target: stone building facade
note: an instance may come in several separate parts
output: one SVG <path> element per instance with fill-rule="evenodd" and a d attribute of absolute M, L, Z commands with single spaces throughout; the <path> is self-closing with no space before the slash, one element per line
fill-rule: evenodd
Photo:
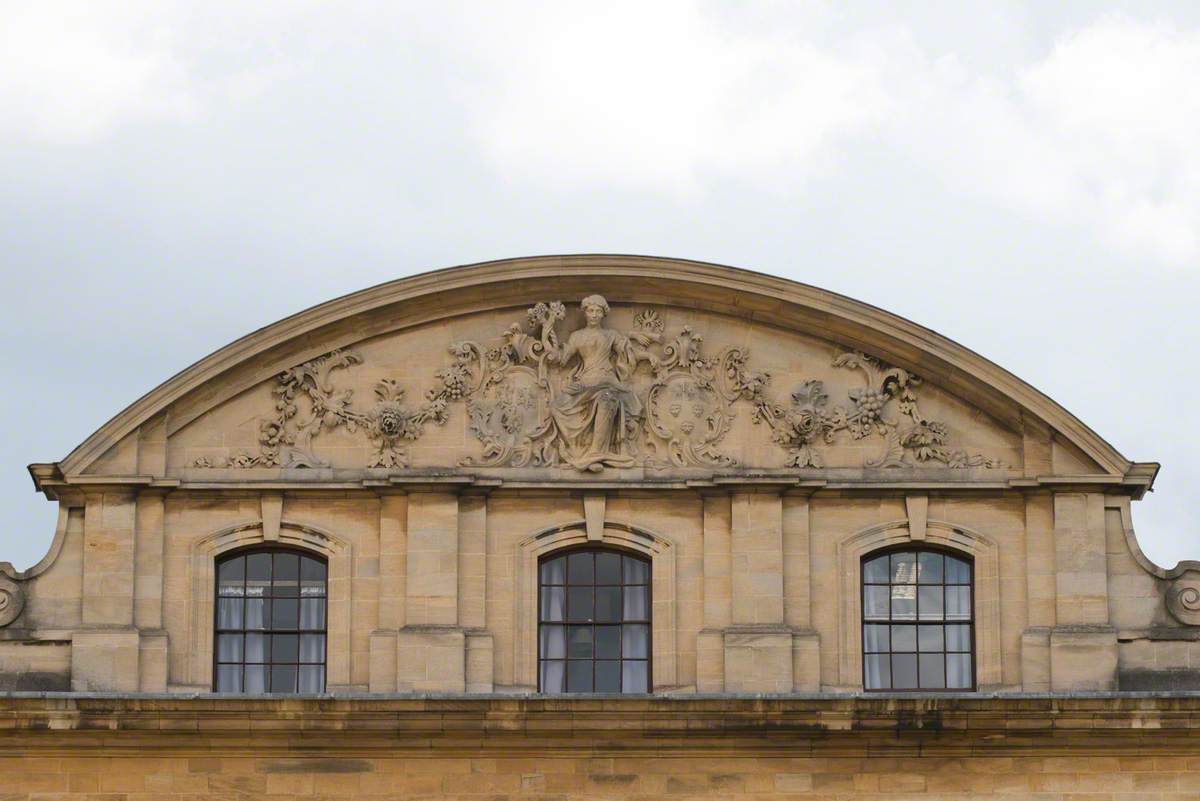
<path fill-rule="evenodd" d="M 0 761 L 11 784 L 0 797 L 289 797 L 782 795 L 855 797 L 915 791 L 967 798 L 1007 789 L 1050 797 L 1075 791 L 1145 798 L 1200 792 L 1200 754 L 1194 747 L 1200 684 L 1200 562 L 1161 569 L 1142 556 L 1133 534 L 1130 505 L 1151 488 L 1158 464 L 1131 462 L 1051 399 L 970 350 L 888 312 L 804 285 L 716 265 L 635 256 L 521 258 L 430 273 L 340 298 L 259 330 L 186 369 L 123 411 L 60 462 L 30 465 L 36 488 L 59 505 L 58 529 L 47 557 L 25 572 L 0 564 Z"/>

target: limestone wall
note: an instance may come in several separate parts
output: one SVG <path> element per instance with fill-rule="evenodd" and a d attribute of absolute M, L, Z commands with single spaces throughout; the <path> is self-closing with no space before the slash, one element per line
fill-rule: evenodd
<path fill-rule="evenodd" d="M 869 306 L 814 289 L 716 266 L 628 257 L 523 259 L 408 279 L 331 302 L 256 332 L 180 373 L 121 413 L 61 462 L 30 466 L 36 485 L 61 508 L 54 544 L 44 560 L 23 573 L 0 562 L 0 669 L 4 686 L 33 683 L 82 691 L 203 692 L 212 688 L 214 563 L 220 556 L 250 545 L 278 543 L 320 554 L 329 564 L 327 688 L 332 692 L 531 692 L 537 687 L 536 560 L 558 549 L 592 542 L 636 552 L 652 563 L 652 689 L 674 694 L 840 692 L 862 689 L 861 558 L 884 547 L 931 545 L 960 553 L 974 563 L 974 670 L 978 690 L 1057 692 L 1200 688 L 1194 648 L 1200 633 L 1200 562 L 1159 569 L 1137 549 L 1130 505 L 1150 488 L 1158 465 L 1130 462 L 1051 400 L 955 342 Z"/>
<path fill-rule="evenodd" d="M 1129 504 L 1100 494 L 871 492 L 788 487 L 769 482 L 727 487 L 639 489 L 459 488 L 428 484 L 372 490 L 103 492 L 84 496 L 84 508 L 64 514 L 58 559 L 22 585 L 24 609 L 2 633 L 0 663 L 10 685 L 129 691 L 207 691 L 212 685 L 213 562 L 222 554 L 249 545 L 276 542 L 311 550 L 329 559 L 328 689 L 332 692 L 528 692 L 536 689 L 536 562 L 541 555 L 589 541 L 644 553 L 653 564 L 653 688 L 661 693 L 854 691 L 862 688 L 860 560 L 875 550 L 903 544 L 942 546 L 973 559 L 977 687 L 991 692 L 1195 688 L 1200 641 L 1167 610 L 1172 582 L 1148 572 L 1130 552 L 1123 521 Z"/>

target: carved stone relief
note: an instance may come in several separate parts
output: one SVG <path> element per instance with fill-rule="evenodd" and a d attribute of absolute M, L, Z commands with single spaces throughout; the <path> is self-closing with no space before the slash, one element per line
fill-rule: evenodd
<path fill-rule="evenodd" d="M 336 351 L 279 374 L 275 388 L 275 415 L 261 422 L 259 454 L 241 453 L 227 460 L 197 459 L 195 467 L 315 467 L 328 465 L 313 452 L 313 439 L 340 426 L 353 434 L 361 430 L 378 448 L 369 468 L 406 468 L 406 444 L 420 437 L 427 422 L 445 423 L 450 402 L 465 400 L 469 428 L 481 445 L 481 455 L 460 460 L 464 466 L 555 467 L 589 471 L 645 465 L 655 469 L 692 466 L 733 467 L 738 462 L 719 448 L 742 401 L 750 405 L 754 423 L 766 423 L 793 468 L 823 468 L 820 444 L 832 444 L 841 431 L 855 439 L 878 438 L 884 442 L 881 454 L 864 465 L 882 468 L 928 464 L 955 468 L 1003 466 L 997 461 L 948 447 L 948 427 L 920 414 L 915 391 L 920 378 L 860 353 L 843 353 L 831 366 L 862 371 L 866 386 L 848 392 L 849 403 L 831 409 L 821 380 L 805 380 L 791 393 L 790 404 L 775 403 L 768 395 L 769 373 L 748 369 L 749 350 L 730 345 L 711 357 L 704 355 L 703 337 L 688 325 L 664 342 L 664 321 L 650 308 L 637 313 L 629 332 L 606 327 L 607 300 L 594 294 L 580 303 L 586 323 L 561 339 L 557 327 L 567 314 L 562 302 L 539 303 L 527 311 L 525 326 L 514 322 L 493 346 L 465 340 L 449 347 L 455 362 L 436 374 L 438 381 L 418 407 L 405 405 L 403 389 L 391 378 L 378 382 L 374 405 L 363 410 L 352 407 L 352 390 L 337 388 L 334 375 L 363 361 L 355 351 Z"/>
<path fill-rule="evenodd" d="M 21 613 L 24 607 L 24 594 L 21 585 L 3 576 L 0 576 L 0 628 L 7 626 L 13 622 Z"/>
<path fill-rule="evenodd" d="M 1183 624 L 1193 626 L 1200 625 L 1200 574 L 1193 571 L 1188 571 L 1173 581 L 1167 591 L 1166 602 L 1168 610 L 1174 618 Z"/>

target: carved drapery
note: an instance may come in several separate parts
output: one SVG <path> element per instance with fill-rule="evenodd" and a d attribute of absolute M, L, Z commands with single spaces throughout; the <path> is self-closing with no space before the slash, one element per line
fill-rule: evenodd
<path fill-rule="evenodd" d="M 560 467 L 594 471 L 610 467 L 735 467 L 738 461 L 720 448 L 741 402 L 750 406 L 753 421 L 770 429 L 772 440 L 786 451 L 788 468 L 824 468 L 821 445 L 830 445 L 843 433 L 855 439 L 882 439 L 882 452 L 863 466 L 874 468 L 932 465 L 954 468 L 1003 468 L 1001 462 L 949 446 L 949 427 L 920 413 L 916 391 L 921 378 L 859 352 L 841 353 L 831 366 L 861 371 L 866 385 L 848 392 L 847 403 L 832 408 L 821 380 L 801 381 L 784 404 L 769 397 L 770 373 L 749 368 L 749 349 L 733 344 L 707 356 L 703 336 L 687 325 L 666 340 L 664 321 L 654 309 L 641 310 L 626 333 L 605 327 L 608 303 L 596 294 L 582 303 L 588 323 L 563 339 L 557 328 L 568 314 L 563 302 L 538 303 L 527 311 L 525 324 L 514 323 L 491 345 L 466 340 L 449 346 L 454 363 L 436 373 L 436 382 L 418 406 L 406 404 L 403 389 L 392 378 L 378 381 L 372 407 L 354 407 L 352 390 L 338 387 L 337 374 L 363 362 L 357 351 L 337 350 L 279 374 L 274 388 L 275 414 L 260 421 L 259 454 L 240 453 L 228 459 L 199 458 L 194 467 L 323 467 L 329 464 L 312 450 L 315 438 L 337 428 L 366 435 L 377 449 L 367 468 L 407 468 L 407 445 L 421 436 L 427 423 L 445 424 L 452 402 L 465 402 L 469 429 L 481 445 L 480 455 L 461 459 L 460 466 L 503 467 Z"/>

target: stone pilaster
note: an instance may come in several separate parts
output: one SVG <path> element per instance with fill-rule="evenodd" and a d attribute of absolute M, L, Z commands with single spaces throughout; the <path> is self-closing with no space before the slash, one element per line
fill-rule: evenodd
<path fill-rule="evenodd" d="M 788 495 L 783 498 L 782 519 L 783 577 L 785 622 L 792 630 L 793 690 L 799 692 L 815 692 L 820 690 L 820 636 L 812 627 L 811 610 L 811 546 L 809 496 L 805 495 Z"/>
<path fill-rule="evenodd" d="M 1117 647 L 1115 631 L 1109 623 L 1107 582 L 1104 498 L 1100 493 L 1055 493 L 1053 502 L 1055 558 L 1056 624 L 1050 635 L 1050 681 L 1052 691 L 1099 691 L 1116 689 Z"/>
<path fill-rule="evenodd" d="M 405 624 L 397 633 L 397 667 L 396 690 L 402 692 L 464 692 L 466 684 L 466 637 L 460 622 L 459 587 L 459 566 L 461 526 L 460 499 L 457 493 L 441 491 L 418 491 L 408 495 Z"/>
<path fill-rule="evenodd" d="M 791 692 L 793 688 L 793 634 L 784 617 L 783 503 L 779 491 L 735 492 L 731 499 L 730 531 L 731 553 L 731 624 L 724 635 L 724 688 L 726 692 Z"/>
<path fill-rule="evenodd" d="M 405 624 L 405 605 L 407 594 L 407 552 L 408 496 L 397 491 L 381 494 L 379 526 L 379 611 L 378 628 L 370 635 L 369 691 L 374 692 L 395 692 L 397 673 L 397 632 Z"/>
<path fill-rule="evenodd" d="M 82 628 L 74 633 L 72 639 L 72 690 L 84 692 L 136 692 L 141 682 L 139 663 L 140 641 L 138 630 L 134 626 L 135 573 L 138 512 L 136 498 L 131 490 L 113 490 L 87 495 L 84 516 L 83 593 Z"/>
<path fill-rule="evenodd" d="M 492 636 L 488 629 L 486 601 L 487 597 L 487 497 L 483 495 L 464 495 L 460 500 L 459 513 L 458 587 L 459 623 L 466 633 L 465 646 L 466 650 L 465 683 L 468 692 L 491 692 L 494 687 L 494 649 Z"/>
<path fill-rule="evenodd" d="M 699 692 L 722 692 L 724 688 L 724 632 L 731 622 L 731 511 L 729 494 L 717 492 L 703 496 L 703 627 L 698 636 L 696 681 Z"/>

